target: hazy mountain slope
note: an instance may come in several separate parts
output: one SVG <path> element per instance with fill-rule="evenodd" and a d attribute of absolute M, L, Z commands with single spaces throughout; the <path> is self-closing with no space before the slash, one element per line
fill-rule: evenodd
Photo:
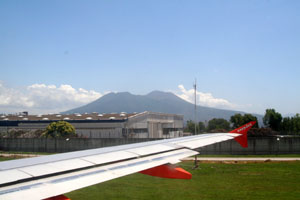
<path fill-rule="evenodd" d="M 146 95 L 134 95 L 127 92 L 117 93 L 110 93 L 84 106 L 67 111 L 62 113 L 83 113 L 87 112 L 89 113 L 93 112 L 106 113 L 118 112 L 116 113 L 125 112 L 129 113 L 136 112 L 150 111 L 157 112 L 170 113 L 177 114 L 181 114 L 185 116 L 185 120 L 194 119 L 194 105 L 178 97 L 172 93 L 158 91 L 154 91 Z M 208 120 L 214 118 L 221 118 L 230 119 L 230 117 L 236 113 L 243 113 L 238 111 L 226 110 L 213 108 L 200 106 L 197 106 L 197 120 L 202 121 Z"/>

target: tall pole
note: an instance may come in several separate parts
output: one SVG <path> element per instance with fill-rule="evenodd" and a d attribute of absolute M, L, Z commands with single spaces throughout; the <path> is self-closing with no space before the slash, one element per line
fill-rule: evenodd
<path fill-rule="evenodd" d="M 197 81 L 195 77 L 194 89 L 195 101 L 195 133 L 194 133 L 196 136 L 197 132 L 197 104 L 196 100 L 197 100 L 196 94 L 197 90 Z M 198 168 L 197 155 L 195 155 L 194 166 L 194 168 L 192 169 L 194 169 Z"/>
<path fill-rule="evenodd" d="M 194 133 L 196 136 L 197 132 L 197 104 L 196 100 L 197 100 L 196 94 L 197 88 L 197 81 L 195 78 L 195 82 L 193 86 L 194 86 L 194 91 L 195 105 L 195 109 L 194 110 L 195 114 L 194 112 L 195 116 L 195 124 L 194 122 L 195 126 L 195 133 Z"/>

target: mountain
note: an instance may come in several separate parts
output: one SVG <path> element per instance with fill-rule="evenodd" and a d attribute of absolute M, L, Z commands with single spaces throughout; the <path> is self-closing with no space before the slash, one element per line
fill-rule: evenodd
<path fill-rule="evenodd" d="M 64 112 L 64 114 L 71 113 L 86 113 L 84 112 L 92 113 L 90 112 L 108 113 L 117 112 L 115 113 L 125 112 L 129 113 L 138 112 L 149 111 L 184 115 L 185 121 L 194 119 L 194 105 L 188 102 L 169 92 L 154 91 L 146 95 L 134 95 L 128 92 L 114 93 L 110 93 L 101 97 L 95 101 L 81 107 L 77 108 Z M 201 106 L 197 106 L 197 120 L 202 121 L 209 120 L 213 118 L 223 118 L 229 120 L 231 116 L 237 113 L 242 113 L 244 112 L 229 110 L 219 109 Z M 259 115 L 254 115 L 260 118 L 262 117 Z"/>

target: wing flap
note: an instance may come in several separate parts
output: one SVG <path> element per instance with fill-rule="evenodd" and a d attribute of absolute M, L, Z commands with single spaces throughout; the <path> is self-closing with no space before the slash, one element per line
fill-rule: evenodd
<path fill-rule="evenodd" d="M 81 158 L 87 161 L 91 162 L 98 165 L 101 164 L 113 162 L 119 160 L 123 160 L 138 157 L 138 155 L 130 152 L 124 151 L 117 151 L 119 152 L 114 152 L 102 154 L 91 156 Z"/>
<path fill-rule="evenodd" d="M 37 165 L 21 168 L 18 169 L 34 177 L 36 177 L 50 174 L 57 173 L 65 171 L 72 170 L 80 168 L 88 167 L 93 165 L 92 163 L 85 161 L 81 159 L 72 159 L 68 160 L 60 161 L 57 162 Z"/>
<path fill-rule="evenodd" d="M 4 184 L 10 182 L 17 181 L 22 179 L 31 178 L 32 176 L 16 169 L 11 169 L 13 170 L 0 171 L 0 175 L 1 179 L 0 180 L 0 184 Z"/>

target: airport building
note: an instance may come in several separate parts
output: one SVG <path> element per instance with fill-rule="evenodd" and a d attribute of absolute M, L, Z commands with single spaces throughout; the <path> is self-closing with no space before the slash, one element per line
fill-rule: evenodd
<path fill-rule="evenodd" d="M 69 114 L 58 114 L 36 115 L 29 115 L 25 112 L 18 115 L 0 115 L 0 133 L 9 133 L 10 130 L 21 130 L 25 132 L 44 130 L 52 122 L 64 120 L 72 124 L 76 130 L 76 132 L 79 137 L 90 138 L 170 138 L 183 136 L 183 115 L 170 114 L 151 112 L 146 111 L 141 113 L 134 113 L 128 114 L 124 112 L 118 114 L 116 113 L 107 114 L 103 113 Z"/>

